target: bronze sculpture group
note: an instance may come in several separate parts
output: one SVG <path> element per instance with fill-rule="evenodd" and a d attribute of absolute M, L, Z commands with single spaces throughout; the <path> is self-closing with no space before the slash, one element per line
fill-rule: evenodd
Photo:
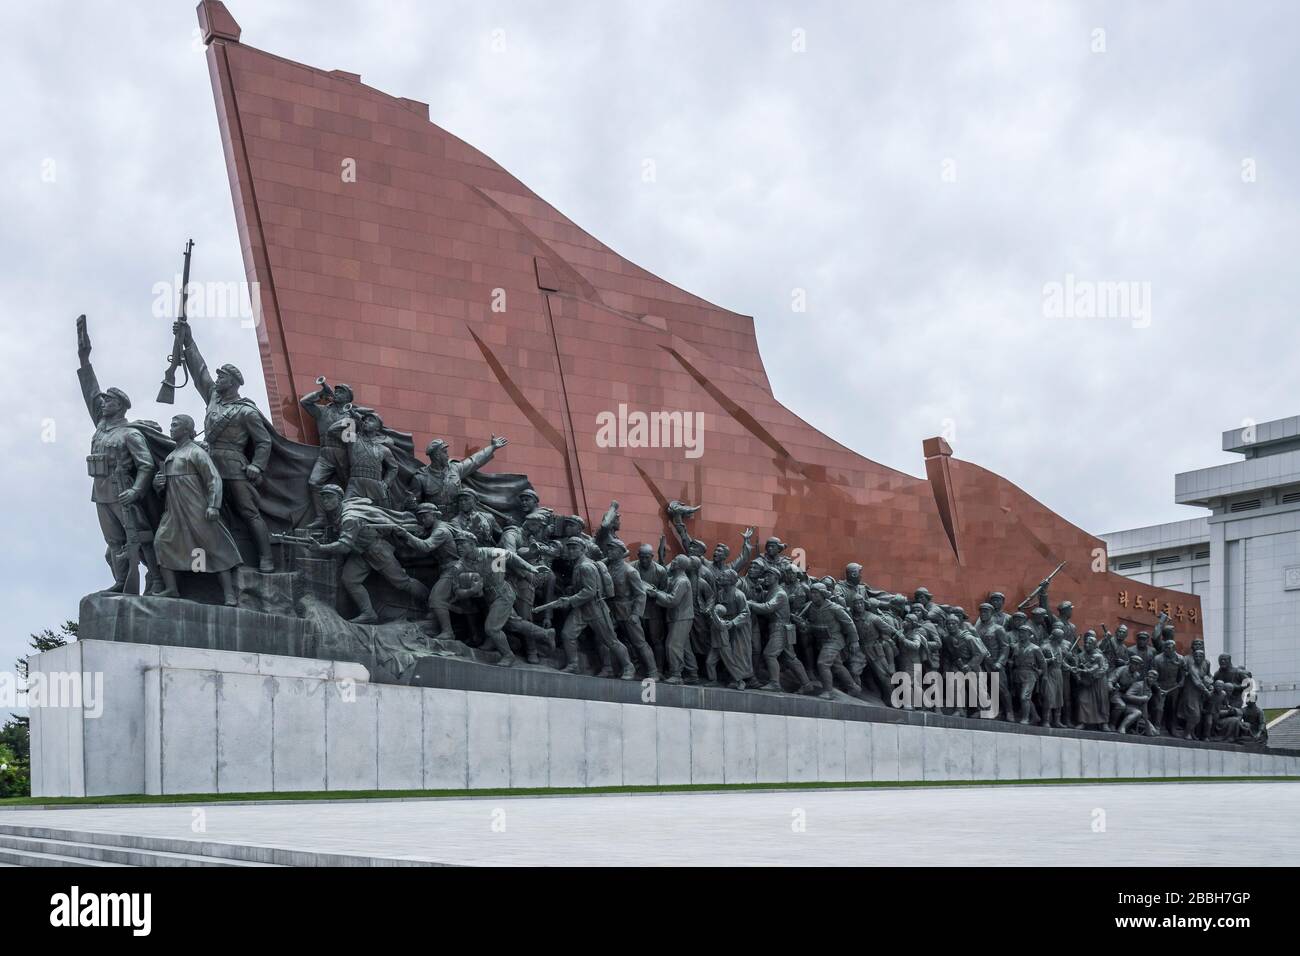
<path fill-rule="evenodd" d="M 210 372 L 183 317 L 174 325 L 175 351 L 206 405 L 201 442 L 191 417 L 177 414 L 165 435 L 156 423 L 125 418 L 132 403 L 121 389 L 99 390 L 83 315 L 77 324 L 80 384 L 95 427 L 87 469 L 114 580 L 110 590 L 139 595 L 139 566 L 146 566 L 148 595 L 179 598 L 186 575 L 216 575 L 225 605 L 237 606 L 236 567 L 276 572 L 276 543 L 332 564 L 336 583 L 355 609 L 352 625 L 426 617 L 430 648 L 457 642 L 493 655 L 498 665 L 550 665 L 568 673 L 836 697 L 836 692 L 892 706 L 898 673 L 984 675 L 996 685 L 1001 719 L 1027 724 L 1201 740 L 1263 742 L 1267 734 L 1249 675 L 1223 654 L 1213 674 L 1200 641 L 1180 656 L 1167 617 L 1129 643 L 1127 627 L 1078 632 L 1069 600 L 1052 609 L 1048 595 L 1052 573 L 1010 614 L 1000 593 L 991 594 L 972 620 L 962 607 L 937 602 L 924 586 L 908 597 L 870 587 L 854 562 L 839 577 L 814 578 L 787 556 L 787 544 L 771 536 L 756 555 L 753 529 L 745 529 L 737 558 L 720 542 L 711 552 L 686 529 L 696 509 L 673 500 L 665 513 L 680 550 L 669 559 L 666 535 L 631 554 L 620 538 L 617 501 L 590 532 L 583 518 L 545 508 L 526 477 L 482 472 L 507 440 L 496 437 L 466 460 L 451 460 L 446 441 L 430 441 L 425 464 L 414 458 L 411 436 L 388 429 L 375 409 L 358 405 L 350 387 L 321 379 L 300 404 L 318 425 L 320 446 L 290 443 L 240 391 L 243 375 L 231 364 Z M 947 711 L 974 717 L 973 707 Z"/>

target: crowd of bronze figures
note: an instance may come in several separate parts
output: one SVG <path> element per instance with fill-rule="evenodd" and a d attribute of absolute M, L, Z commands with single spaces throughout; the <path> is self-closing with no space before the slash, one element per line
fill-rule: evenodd
<path fill-rule="evenodd" d="M 1213 672 L 1199 640 L 1182 656 L 1167 616 L 1129 641 L 1128 626 L 1079 631 L 1070 601 L 1050 605 L 1050 575 L 1011 613 L 1001 593 L 990 594 L 973 616 L 918 587 L 910 597 L 871 587 L 853 562 L 839 576 L 811 577 L 777 536 L 755 548 L 753 529 L 744 530 L 736 557 L 725 542 L 710 549 L 687 530 L 696 509 L 673 500 L 665 509 L 676 553 L 670 558 L 667 536 L 632 553 L 619 537 L 619 505 L 613 502 L 597 526 L 545 506 L 525 476 L 484 474 L 482 469 L 507 442 L 497 437 L 465 460 L 451 460 L 446 442 L 430 441 L 425 464 L 413 458 L 410 436 L 388 429 L 375 409 L 357 403 L 350 388 L 321 379 L 300 405 L 317 423 L 319 447 L 287 441 L 240 391 L 244 376 L 231 364 L 210 372 L 184 320 L 174 325 L 179 359 L 206 405 L 202 437 L 189 415 L 174 415 L 166 435 L 154 421 L 127 419 L 131 399 L 118 387 L 101 391 L 89 358 L 91 347 L 84 316 L 77 323 L 80 386 L 95 427 L 88 467 L 115 592 L 139 593 L 139 566 L 146 567 L 148 595 L 179 598 L 183 580 L 194 574 L 216 575 L 226 605 L 239 604 L 233 570 L 244 563 L 274 573 L 276 545 L 334 561 L 338 585 L 354 607 L 353 624 L 380 623 L 372 592 L 382 581 L 399 600 L 385 603 L 383 619 L 426 617 L 430 649 L 460 642 L 482 650 L 501 667 L 526 662 L 601 677 L 836 697 L 836 692 L 899 707 L 898 675 L 984 675 L 998 705 L 981 713 L 1024 724 L 1203 740 L 1263 742 L 1267 733 L 1249 673 L 1222 654 Z M 973 718 L 981 710 L 938 703 L 934 708 Z"/>

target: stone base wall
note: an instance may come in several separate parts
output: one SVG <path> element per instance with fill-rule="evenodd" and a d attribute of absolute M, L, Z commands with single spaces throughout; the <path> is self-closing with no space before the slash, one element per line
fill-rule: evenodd
<path fill-rule="evenodd" d="M 1143 742 L 810 717 L 371 683 L 363 666 L 351 663 L 246 653 L 86 640 L 31 658 L 32 670 L 103 672 L 103 713 L 93 718 L 85 701 L 81 708 L 32 708 L 33 796 L 90 796 L 114 794 L 333 790 L 446 789 L 809 782 L 934 781 L 1191 776 L 1300 775 L 1300 755 Z"/>

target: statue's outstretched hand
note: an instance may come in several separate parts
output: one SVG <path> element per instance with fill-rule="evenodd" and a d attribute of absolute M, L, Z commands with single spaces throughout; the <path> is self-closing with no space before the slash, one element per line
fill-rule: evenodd
<path fill-rule="evenodd" d="M 76 320 L 77 346 L 79 360 L 84 364 L 88 358 L 92 348 L 86 325 L 86 317 L 83 313 Z"/>
<path fill-rule="evenodd" d="M 493 435 L 490 440 L 491 446 L 495 449 L 499 449 L 508 444 L 508 439 L 504 437 L 500 437 Z"/>

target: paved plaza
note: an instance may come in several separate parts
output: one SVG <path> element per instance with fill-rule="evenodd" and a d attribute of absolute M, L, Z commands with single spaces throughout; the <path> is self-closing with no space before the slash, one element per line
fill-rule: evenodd
<path fill-rule="evenodd" d="M 101 831 L 382 856 L 405 856 L 463 865 L 1047 865 L 1082 864 L 1113 866 L 1117 860 L 1141 860 L 1143 865 L 1298 865 L 1300 856 L 1300 782 L 1244 782 L 692 793 L 297 803 L 227 804 L 0 810 L 0 823 Z M 206 833 L 192 830 L 197 810 L 202 808 Z"/>

